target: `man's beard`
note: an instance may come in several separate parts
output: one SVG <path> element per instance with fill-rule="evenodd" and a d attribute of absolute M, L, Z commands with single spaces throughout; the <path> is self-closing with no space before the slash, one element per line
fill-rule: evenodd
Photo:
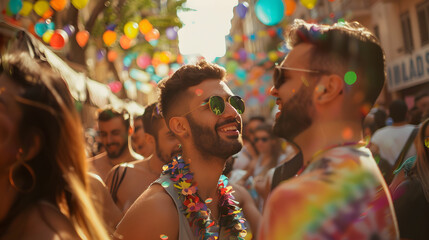
<path fill-rule="evenodd" d="M 276 119 L 273 130 L 274 134 L 289 141 L 293 141 L 295 137 L 312 125 L 312 119 L 310 115 L 311 111 L 313 111 L 312 98 L 312 92 L 309 90 L 312 88 L 302 86 L 300 90 L 287 102 L 282 105 L 281 115 Z"/>
<path fill-rule="evenodd" d="M 206 126 L 202 126 L 196 123 L 192 117 L 193 116 L 187 116 L 193 138 L 194 144 L 196 148 L 200 153 L 218 157 L 226 160 L 227 158 L 240 151 L 243 145 L 242 141 L 241 134 L 235 139 L 229 138 L 232 141 L 223 140 L 219 135 L 216 130 L 219 126 L 238 121 L 235 119 L 229 119 L 215 125 L 213 130 Z M 239 123 L 239 132 L 241 133 L 241 123 Z"/>
<path fill-rule="evenodd" d="M 114 159 L 119 158 L 128 146 L 128 141 L 126 141 L 120 148 L 118 152 L 117 153 L 113 152 L 109 152 L 107 149 L 108 149 L 106 146 L 106 151 L 109 158 Z M 112 144 L 108 144 L 111 145 L 119 145 L 119 143 L 114 143 Z"/>
<path fill-rule="evenodd" d="M 164 155 L 160 148 L 160 144 L 158 141 L 158 139 L 154 139 L 156 140 L 155 151 L 156 154 L 159 159 L 162 163 L 167 164 L 171 162 L 172 158 L 180 153 L 181 153 L 181 149 L 177 149 L 172 151 L 172 152 L 165 154 Z"/>

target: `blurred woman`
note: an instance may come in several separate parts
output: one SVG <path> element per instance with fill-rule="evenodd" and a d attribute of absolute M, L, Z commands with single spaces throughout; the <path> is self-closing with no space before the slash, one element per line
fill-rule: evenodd
<path fill-rule="evenodd" d="M 103 222 L 98 215 L 90 198 L 90 183 L 88 179 L 84 146 L 83 132 L 79 117 L 74 107 L 74 103 L 66 84 L 60 76 L 53 72 L 47 63 L 31 58 L 28 53 L 7 53 L 1 55 L 0 82 L 0 174 L 0 239 L 109 239 Z"/>
<path fill-rule="evenodd" d="M 415 158 L 411 158 L 404 162 L 397 172 L 399 172 L 390 186 L 399 228 L 401 239 L 429 239 L 429 153 L 429 119 L 426 119 L 421 125 L 417 136 L 414 143 L 417 151 L 417 155 Z M 400 174 L 404 174 L 404 180 L 397 184 L 395 180 L 399 178 Z"/>
<path fill-rule="evenodd" d="M 270 189 L 266 189 L 266 175 L 269 170 L 277 166 L 286 156 L 281 146 L 281 140 L 275 136 L 272 131 L 272 125 L 264 124 L 257 127 L 254 131 L 254 136 L 253 140 L 256 148 L 259 153 L 257 157 L 252 160 L 247 169 L 247 173 L 240 182 L 246 182 L 244 185 L 250 188 L 250 193 L 257 203 L 260 210 L 262 210 L 263 204 L 263 200 L 269 192 Z"/>

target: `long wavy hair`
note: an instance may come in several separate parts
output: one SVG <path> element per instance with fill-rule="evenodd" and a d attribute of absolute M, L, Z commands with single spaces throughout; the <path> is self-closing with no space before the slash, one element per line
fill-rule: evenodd
<path fill-rule="evenodd" d="M 421 183 L 426 200 L 429 202 L 429 176 L 428 178 L 429 172 L 429 148 L 425 144 L 425 137 L 425 133 L 427 128 L 429 124 L 429 117 L 421 125 L 417 136 L 415 140 L 415 144 L 417 152 L 417 158 L 414 167 L 416 170 L 416 175 L 420 182 Z"/>
<path fill-rule="evenodd" d="M 28 149 L 34 142 L 34 135 L 40 138 L 40 148 L 37 154 L 26 162 L 34 171 L 36 180 L 31 191 L 27 192 L 18 192 L 14 201 L 5 218 L 0 223 L 0 232 L 7 230 L 8 225 L 21 213 L 43 200 L 53 204 L 69 219 L 78 235 L 83 239 L 109 239 L 103 220 L 98 214 L 90 197 L 90 188 L 87 171 L 87 164 L 84 147 L 83 129 L 71 95 L 65 82 L 51 67 L 47 62 L 33 58 L 26 52 L 5 53 L 1 57 L 1 75 L 5 76 L 25 90 L 14 97 L 21 107 L 22 115 L 19 124 L 19 133 L 18 139 L 23 149 Z M 24 173 L 17 171 L 14 175 L 18 182 L 24 182 L 28 180 Z"/>

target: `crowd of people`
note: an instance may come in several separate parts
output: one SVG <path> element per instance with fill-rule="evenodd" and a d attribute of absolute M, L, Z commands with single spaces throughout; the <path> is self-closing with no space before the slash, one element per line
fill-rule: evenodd
<path fill-rule="evenodd" d="M 279 110 L 273 122 L 261 116 L 252 116 L 244 123 L 245 102 L 227 86 L 225 68 L 203 61 L 183 66 L 158 84 L 160 92 L 159 101 L 146 106 L 143 116 L 132 116 L 124 110 L 107 107 L 98 112 L 97 137 L 90 131 L 85 132 L 66 83 L 48 63 L 26 52 L 13 49 L 2 52 L 0 79 L 0 149 L 2 153 L 0 164 L 0 239 L 218 239 L 429 239 L 429 94 L 427 90 L 416 96 L 412 110 L 402 99 L 394 100 L 387 109 L 375 104 L 386 79 L 384 53 L 376 37 L 360 24 L 343 22 L 330 26 L 307 23 L 296 19 L 287 31 L 286 40 L 291 52 L 274 68 L 273 85 L 270 93 L 276 100 Z M 357 81 L 351 84 L 343 79 L 350 70 L 357 75 Z M 85 146 L 85 139 L 90 139 L 91 147 Z M 88 159 L 88 152 L 98 154 Z"/>

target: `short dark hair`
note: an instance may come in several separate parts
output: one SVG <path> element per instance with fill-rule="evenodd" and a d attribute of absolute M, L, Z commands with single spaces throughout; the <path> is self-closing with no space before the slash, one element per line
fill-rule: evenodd
<path fill-rule="evenodd" d="M 406 104 L 403 100 L 398 100 L 395 100 L 390 104 L 389 109 L 389 115 L 392 119 L 394 123 L 406 121 L 406 116 L 408 109 L 407 105 Z"/>
<path fill-rule="evenodd" d="M 105 122 L 117 117 L 121 118 L 123 121 L 123 123 L 127 130 L 130 126 L 130 116 L 128 112 L 124 109 L 116 110 L 111 107 L 107 107 L 99 111 L 98 116 L 98 121 Z"/>
<path fill-rule="evenodd" d="M 158 103 L 156 102 L 149 105 L 145 108 L 145 111 L 142 118 L 144 131 L 157 139 L 158 137 L 158 131 L 160 130 L 163 119 L 163 117 L 160 112 L 158 107 Z"/>
<path fill-rule="evenodd" d="M 186 94 L 186 92 L 190 87 L 195 86 L 208 79 L 220 79 L 226 82 L 225 77 L 226 73 L 225 69 L 215 64 L 206 62 L 205 60 L 201 60 L 195 64 L 185 65 L 180 68 L 170 77 L 160 82 L 159 87 L 161 91 L 160 98 L 160 106 L 164 117 L 167 123 L 174 113 L 172 106 L 176 104 L 182 104 L 181 98 Z"/>
<path fill-rule="evenodd" d="M 358 78 L 352 89 L 357 89 L 364 92 L 364 102 L 373 105 L 383 88 L 386 76 L 385 71 L 385 57 L 378 39 L 366 28 L 357 22 L 343 22 L 335 24 L 331 26 L 325 25 L 311 24 L 297 18 L 287 32 L 286 36 L 289 47 L 293 47 L 299 44 L 304 43 L 312 44 L 310 68 L 317 70 L 324 70 L 330 72 L 338 66 L 341 68 L 335 73 L 342 75 L 349 71 L 353 71 L 357 74 Z"/>

